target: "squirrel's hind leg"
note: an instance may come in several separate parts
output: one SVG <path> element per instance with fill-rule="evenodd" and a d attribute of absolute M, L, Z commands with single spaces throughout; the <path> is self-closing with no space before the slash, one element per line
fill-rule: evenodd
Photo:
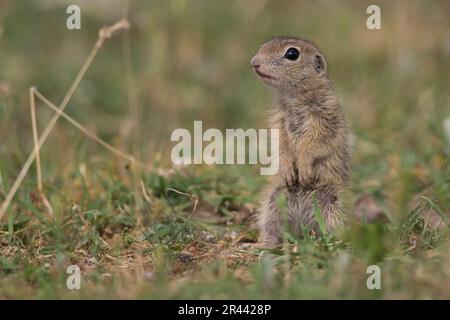
<path fill-rule="evenodd" d="M 287 205 L 288 219 L 289 225 L 291 229 L 296 235 L 301 236 L 300 232 L 302 226 L 307 226 L 315 229 L 315 222 L 312 203 L 311 196 L 311 191 L 304 188 L 298 183 L 297 183 L 288 187 L 287 198 Z"/>
<path fill-rule="evenodd" d="M 342 212 L 337 198 L 337 194 L 335 189 L 331 187 L 321 187 L 314 190 L 302 187 L 302 186 L 298 184 L 288 189 L 287 202 L 289 223 L 295 234 L 300 235 L 300 229 L 302 225 L 310 228 L 316 232 L 319 232 L 319 226 L 315 216 L 314 205 L 313 206 L 315 196 L 317 205 L 323 218 L 328 231 L 332 231 L 342 220 Z"/>
<path fill-rule="evenodd" d="M 280 186 L 271 187 L 266 190 L 263 195 L 259 210 L 259 217 L 258 224 L 260 232 L 260 237 L 259 242 L 261 246 L 266 247 L 272 247 L 276 246 L 281 243 L 281 228 L 282 230 L 280 215 L 280 211 L 278 207 L 278 197 L 280 193 L 283 188 Z"/>
<path fill-rule="evenodd" d="M 338 199 L 337 189 L 331 186 L 323 187 L 316 190 L 316 194 L 318 206 L 324 219 L 328 232 L 332 231 L 337 226 L 343 222 L 343 215 L 341 206 Z"/>

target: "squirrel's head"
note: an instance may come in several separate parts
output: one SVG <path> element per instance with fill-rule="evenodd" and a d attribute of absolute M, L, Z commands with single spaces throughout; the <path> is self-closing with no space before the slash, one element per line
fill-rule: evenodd
<path fill-rule="evenodd" d="M 310 41 L 293 37 L 277 37 L 262 45 L 257 54 L 251 60 L 251 64 L 258 75 L 267 85 L 277 89 L 293 89 L 306 86 L 312 81 L 316 82 L 328 78 L 326 62 L 320 50 Z"/>

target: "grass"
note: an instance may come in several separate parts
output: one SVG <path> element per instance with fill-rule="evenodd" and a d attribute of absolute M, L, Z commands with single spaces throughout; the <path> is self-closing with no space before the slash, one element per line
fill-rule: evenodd
<path fill-rule="evenodd" d="M 86 138 L 73 124 L 61 118 L 40 151 L 43 181 L 42 188 L 53 211 L 53 218 L 42 199 L 34 170 L 29 170 L 0 225 L 0 298 L 74 299 L 109 298 L 187 299 L 208 298 L 239 299 L 355 299 L 450 299 L 450 246 L 447 220 L 450 209 L 450 137 L 443 127 L 444 119 L 450 117 L 448 29 L 444 2 L 427 5 L 417 0 L 396 4 L 381 1 L 383 24 L 381 32 L 365 29 L 365 9 L 370 2 L 353 1 L 308 3 L 231 1 L 229 5 L 205 1 L 131 2 L 129 10 L 131 28 L 126 36 L 120 34 L 105 43 L 68 104 L 66 113 L 103 141 L 147 164 L 152 169 L 139 171 L 128 161 Z M 304 228 L 301 238 L 285 230 L 283 247 L 272 250 L 252 250 L 243 244 L 256 241 L 255 214 L 259 191 L 266 183 L 255 166 L 197 166 L 173 169 L 170 162 L 170 132 L 177 127 L 191 128 L 193 120 L 203 120 L 206 127 L 231 128 L 264 127 L 270 95 L 249 70 L 248 61 L 261 43 L 275 34 L 295 34 L 315 40 L 325 52 L 335 85 L 343 99 L 355 138 L 353 147 L 352 182 L 343 196 L 347 218 L 345 227 L 332 234 L 317 235 Z M 90 6 L 83 7 L 83 30 L 75 33 L 64 28 L 65 6 L 39 5 L 32 1 L 0 3 L 0 198 L 3 202 L 33 146 L 32 124 L 28 112 L 28 90 L 32 85 L 51 101 L 60 101 L 94 44 L 99 28 L 122 18 L 125 10 L 114 2 L 100 11 Z M 390 223 L 361 223 L 354 218 L 361 195 L 370 198 L 388 216 Z M 67 266 L 77 264 L 82 270 L 82 290 L 66 289 Z M 382 290 L 367 290 L 367 266 L 375 264 L 381 267 Z M 52 115 L 37 99 L 37 132 L 42 132 Z"/>

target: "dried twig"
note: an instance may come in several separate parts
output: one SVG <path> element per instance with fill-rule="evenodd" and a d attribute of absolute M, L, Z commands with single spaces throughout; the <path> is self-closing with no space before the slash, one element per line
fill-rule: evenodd
<path fill-rule="evenodd" d="M 168 188 L 167 191 L 171 191 L 176 193 L 182 195 L 188 196 L 194 203 L 193 209 L 191 213 L 192 216 L 195 212 L 199 201 L 199 197 L 195 194 L 191 194 L 193 195 L 183 192 L 182 192 L 172 188 Z"/>
<path fill-rule="evenodd" d="M 36 120 L 35 99 L 35 94 L 34 96 L 35 88 L 31 87 L 29 92 L 32 126 L 34 148 L 36 167 L 37 183 L 39 196 L 47 211 L 52 218 L 53 216 L 53 209 L 50 203 L 45 195 L 43 188 L 42 180 L 42 176 L 39 147 L 38 141 L 37 124 Z"/>
<path fill-rule="evenodd" d="M 150 204 L 153 202 L 147 191 L 144 183 L 142 179 L 141 178 L 140 184 L 142 193 L 145 200 Z"/>
<path fill-rule="evenodd" d="M 122 44 L 124 63 L 126 78 L 126 83 L 128 98 L 128 103 L 130 110 L 130 114 L 133 130 L 134 128 L 134 135 L 132 138 L 132 153 L 135 159 L 140 159 L 141 155 L 139 145 L 140 144 L 138 127 L 139 121 L 139 104 L 138 97 L 132 64 L 132 57 L 130 36 L 127 32 L 122 38 Z M 136 225 L 137 229 L 141 229 L 143 220 L 140 209 L 142 206 L 142 197 L 139 188 L 139 184 L 140 168 L 134 166 L 132 169 L 134 194 L 135 199 L 134 204 L 134 210 L 136 218 Z M 123 9 L 123 18 L 126 19 L 128 15 L 129 7 L 129 1 L 125 1 Z"/>
<path fill-rule="evenodd" d="M 94 47 L 91 51 L 81 69 L 67 92 L 58 108 L 60 111 L 64 111 L 72 97 L 79 84 L 83 78 L 97 54 L 99 49 L 101 48 L 105 40 L 110 38 L 115 32 L 129 28 L 129 24 L 127 20 L 122 20 L 111 26 L 100 29 L 99 36 Z M 0 221 L 3 217 L 11 202 L 33 162 L 36 157 L 36 145 L 38 150 L 40 149 L 48 137 L 55 125 L 61 114 L 62 113 L 57 112 L 53 116 L 44 130 L 33 150 L 27 159 L 14 183 L 6 196 L 6 197 L 0 208 Z"/>
<path fill-rule="evenodd" d="M 132 165 L 137 165 L 148 170 L 152 169 L 151 167 L 140 161 L 134 159 L 134 157 L 120 150 L 109 144 L 100 138 L 81 124 L 71 117 L 64 112 L 58 109 L 55 105 L 39 92 L 40 91 L 35 90 L 34 92 L 36 96 L 50 108 L 61 115 L 65 119 L 95 142 L 101 145 L 119 157 L 132 163 Z"/>
<path fill-rule="evenodd" d="M 32 124 L 32 128 L 34 147 L 36 167 L 37 180 L 37 184 L 39 192 L 42 192 L 43 189 L 42 184 L 42 178 L 40 161 L 40 157 L 38 141 L 38 137 L 36 120 L 35 103 L 35 96 L 34 94 L 35 88 L 33 87 L 29 89 L 30 107 Z"/>

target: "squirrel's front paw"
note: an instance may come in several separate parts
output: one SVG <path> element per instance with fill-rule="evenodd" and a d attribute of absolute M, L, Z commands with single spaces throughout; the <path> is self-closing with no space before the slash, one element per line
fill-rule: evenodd
<path fill-rule="evenodd" d="M 298 183 L 298 178 L 299 178 L 297 170 L 293 164 L 290 165 L 281 167 L 281 176 L 283 180 L 284 178 L 284 183 L 285 183 L 287 187 L 292 187 L 297 181 Z"/>
<path fill-rule="evenodd" d="M 313 170 L 304 165 L 299 165 L 298 168 L 298 179 L 301 185 L 302 184 L 304 186 L 311 186 L 313 183 L 315 179 L 315 175 Z"/>

